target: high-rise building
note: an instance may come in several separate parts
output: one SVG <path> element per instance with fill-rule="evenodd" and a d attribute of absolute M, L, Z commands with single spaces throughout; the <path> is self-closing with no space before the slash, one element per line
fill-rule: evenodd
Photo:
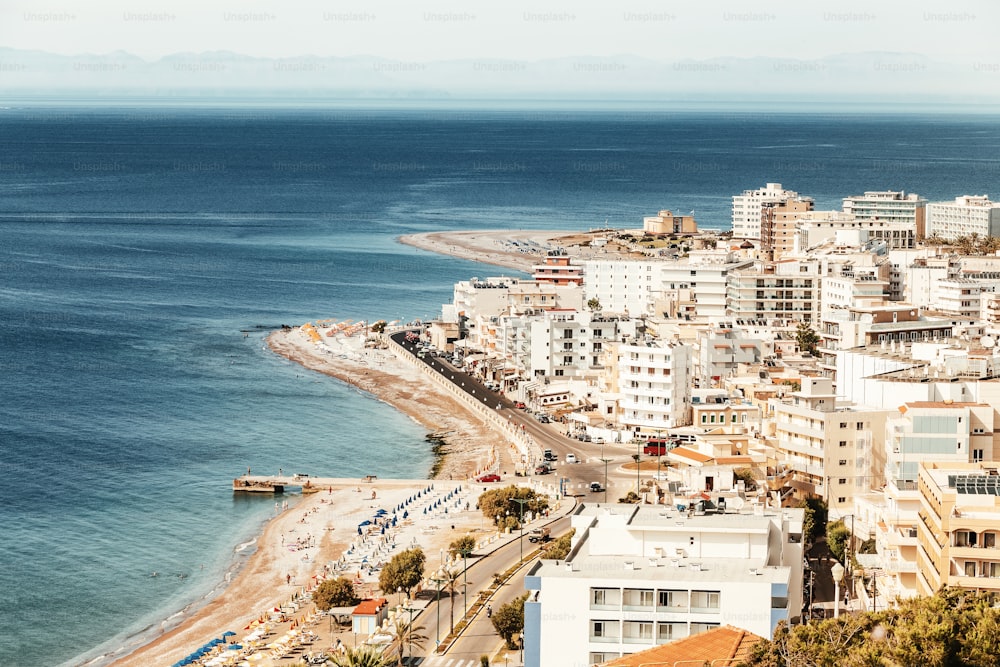
<path fill-rule="evenodd" d="M 734 237 L 757 239 L 761 238 L 762 205 L 766 203 L 776 203 L 798 198 L 798 193 L 783 189 L 781 183 L 767 183 L 765 187 L 754 190 L 746 190 L 740 195 L 733 196 L 732 219 Z"/>

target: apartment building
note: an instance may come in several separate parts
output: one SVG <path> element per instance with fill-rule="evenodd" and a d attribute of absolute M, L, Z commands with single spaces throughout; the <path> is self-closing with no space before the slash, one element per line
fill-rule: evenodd
<path fill-rule="evenodd" d="M 929 596 L 944 586 L 1000 592 L 1000 547 L 997 540 L 1000 535 L 1000 478 L 998 462 L 957 463 L 930 461 L 919 464 L 918 483 L 921 501 L 917 530 L 918 550 L 917 575 L 918 593 Z"/>
<path fill-rule="evenodd" d="M 953 240 L 959 237 L 975 234 L 981 237 L 990 236 L 1000 236 L 1000 203 L 993 203 L 987 195 L 974 196 L 966 195 L 955 198 L 953 202 L 938 202 L 928 203 L 926 209 L 928 236 L 937 236 L 946 240 Z"/>
<path fill-rule="evenodd" d="M 756 320 L 786 320 L 811 322 L 816 320 L 819 312 L 820 263 L 814 259 L 786 259 L 772 262 L 756 262 L 751 266 L 730 270 L 727 275 L 725 298 L 726 315 L 731 319 Z"/>
<path fill-rule="evenodd" d="M 812 199 L 792 198 L 783 201 L 771 202 L 765 202 L 761 204 L 761 247 L 769 253 L 769 259 L 775 260 L 794 251 L 796 225 L 803 215 L 813 210 L 814 203 Z"/>
<path fill-rule="evenodd" d="M 535 282 L 542 283 L 550 283 L 558 285 L 582 285 L 584 279 L 582 265 L 575 264 L 565 250 L 552 250 L 547 252 L 542 264 L 532 265 L 532 277 Z"/>
<path fill-rule="evenodd" d="M 874 479 L 881 479 L 881 455 L 888 410 L 839 403 L 830 378 L 802 378 L 802 390 L 771 401 L 777 469 L 771 488 L 782 493 L 783 502 L 791 503 L 811 496 L 823 496 L 832 511 L 848 512 L 853 505 L 854 495 L 872 488 Z"/>
<path fill-rule="evenodd" d="M 732 500 L 700 499 L 675 503 L 686 507 L 646 505 L 582 505 L 573 513 L 572 524 L 576 531 L 571 552 L 565 561 L 541 560 L 532 566 L 525 578 L 525 587 L 531 594 L 525 605 L 525 667 L 595 664 L 727 624 L 770 638 L 779 621 L 797 617 L 802 605 L 802 510 L 773 508 L 749 503 L 735 511 Z"/>
<path fill-rule="evenodd" d="M 740 195 L 733 196 L 732 215 L 733 236 L 738 238 L 761 239 L 762 209 L 764 204 L 777 203 L 799 198 L 798 192 L 783 189 L 781 183 L 767 183 L 764 187 L 754 190 L 746 190 Z"/>
<path fill-rule="evenodd" d="M 926 232 L 926 212 L 927 200 L 914 193 L 907 194 L 903 191 L 867 191 L 862 195 L 843 198 L 843 211 L 858 221 L 892 223 L 901 231 L 906 229 L 913 230 L 913 240 L 923 240 Z M 890 247 L 915 247 L 908 244 L 900 246 L 890 245 Z"/>
<path fill-rule="evenodd" d="M 690 346 L 679 342 L 653 339 L 617 344 L 613 349 L 617 368 L 612 376 L 613 384 L 608 392 L 618 397 L 618 421 L 622 427 L 632 432 L 634 438 L 644 438 L 677 426 L 691 424 L 691 380 L 692 350 Z"/>

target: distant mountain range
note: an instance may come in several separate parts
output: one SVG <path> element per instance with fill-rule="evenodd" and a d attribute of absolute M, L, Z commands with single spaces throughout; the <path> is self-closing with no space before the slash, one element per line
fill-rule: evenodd
<path fill-rule="evenodd" d="M 703 101 L 764 103 L 805 102 L 812 104 L 938 104 L 990 106 L 1000 103 L 1000 62 L 959 63 L 937 61 L 912 53 L 864 52 L 807 60 L 755 57 L 661 62 L 633 56 L 607 57 L 569 57 L 532 61 L 489 59 L 473 59 L 430 62 L 397 61 L 374 57 L 330 57 L 258 58 L 229 52 L 177 53 L 150 62 L 128 53 L 65 55 L 0 48 L 0 95 L 7 97 L 135 97 L 161 99 L 182 97 L 260 99 L 293 96 L 302 100 L 403 99 L 414 100 L 485 99 L 642 100 L 670 102 Z"/>

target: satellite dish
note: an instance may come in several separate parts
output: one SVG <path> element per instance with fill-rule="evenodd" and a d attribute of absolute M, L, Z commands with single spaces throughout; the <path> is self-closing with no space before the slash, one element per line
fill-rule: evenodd
<path fill-rule="evenodd" d="M 985 348 L 992 348 L 996 344 L 996 340 L 992 337 L 987 335 L 980 338 L 980 344 Z"/>
<path fill-rule="evenodd" d="M 744 507 L 745 501 L 739 497 L 735 497 L 727 500 L 727 507 L 728 507 L 737 511 Z"/>

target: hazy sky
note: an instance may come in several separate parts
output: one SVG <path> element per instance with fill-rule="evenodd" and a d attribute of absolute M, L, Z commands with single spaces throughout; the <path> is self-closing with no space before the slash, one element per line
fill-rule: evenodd
<path fill-rule="evenodd" d="M 995 0 L 954 0 L 950 2 L 773 0 L 765 2 L 733 0 L 595 2 L 590 0 L 534 2 L 373 0 L 367 3 L 353 0 L 83 0 L 5 0 L 0 6 L 0 46 L 68 54 L 101 53 L 123 50 L 151 60 L 170 53 L 221 50 L 268 57 L 373 55 L 407 62 L 473 58 L 506 58 L 528 60 L 566 56 L 616 56 L 630 54 L 664 61 L 732 56 L 770 56 L 809 59 L 835 54 L 871 51 L 916 53 L 947 61 L 997 63 L 1000 59 L 995 33 L 1000 17 L 1000 3 Z"/>

